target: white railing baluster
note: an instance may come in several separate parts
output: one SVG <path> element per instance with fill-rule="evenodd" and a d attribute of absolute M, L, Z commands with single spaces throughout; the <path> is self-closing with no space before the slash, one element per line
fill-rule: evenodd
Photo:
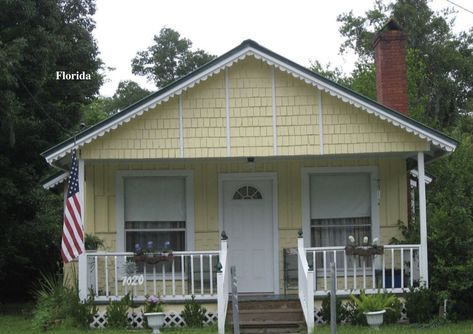
<path fill-rule="evenodd" d="M 204 295 L 204 281 L 203 264 L 203 256 L 204 255 L 200 254 L 200 271 L 201 287 L 201 295 Z"/>
<path fill-rule="evenodd" d="M 324 282 L 324 290 L 326 291 L 328 290 L 327 285 L 327 270 L 326 255 L 326 251 L 323 251 L 323 266 Z"/>
<path fill-rule="evenodd" d="M 391 286 L 391 288 L 394 289 L 394 282 L 395 284 L 394 277 L 394 250 L 392 247 L 391 252 L 391 283 L 392 281 Z"/>
<path fill-rule="evenodd" d="M 404 288 L 404 249 L 400 249 L 401 255 L 400 253 L 401 257 L 401 261 L 400 259 L 401 263 L 401 288 Z"/>
<path fill-rule="evenodd" d="M 105 291 L 107 298 L 109 295 L 109 289 L 108 272 L 108 257 L 106 256 L 104 257 L 105 275 Z"/>
<path fill-rule="evenodd" d="M 385 287 L 386 283 L 385 278 L 385 269 L 386 271 L 385 262 L 385 253 L 383 254 L 382 263 L 382 285 L 383 289 L 387 288 Z"/>
<path fill-rule="evenodd" d="M 162 296 L 166 296 L 166 276 L 165 265 L 163 262 L 162 267 L 162 292 L 163 290 Z"/>
<path fill-rule="evenodd" d="M 355 256 L 352 257 L 353 261 L 353 284 L 355 291 L 357 288 L 357 268 L 356 264 L 357 260 Z"/>
<path fill-rule="evenodd" d="M 316 252 L 314 251 L 312 252 L 313 260 L 313 274 L 314 288 L 316 291 L 317 287 L 317 273 L 316 256 Z"/>
<path fill-rule="evenodd" d="M 155 296 L 157 294 L 157 290 L 156 273 L 156 264 L 154 264 L 153 267 L 153 290 Z"/>
<path fill-rule="evenodd" d="M 335 266 L 335 289 L 338 290 L 337 273 L 337 256 L 336 252 L 338 251 L 334 250 L 333 253 L 333 257 L 334 257 L 333 261 Z"/>
<path fill-rule="evenodd" d="M 185 256 L 181 255 L 181 284 L 182 294 L 184 297 L 185 293 L 185 282 L 184 284 L 185 278 L 185 264 L 184 257 Z"/>
<path fill-rule="evenodd" d="M 147 265 L 148 264 L 144 263 L 143 268 L 144 268 L 143 273 L 144 281 L 143 285 L 144 283 L 144 294 L 146 297 L 147 293 Z"/>
<path fill-rule="evenodd" d="M 118 296 L 118 269 L 117 260 L 117 256 L 114 256 L 114 266 L 115 282 L 115 296 Z"/>
<path fill-rule="evenodd" d="M 213 265 L 212 260 L 212 254 L 210 254 L 209 257 L 209 272 L 210 290 L 210 295 L 213 295 L 213 276 L 212 269 Z"/>
<path fill-rule="evenodd" d="M 176 293 L 175 278 L 175 262 L 173 258 L 172 263 L 172 296 L 174 297 Z"/>
<path fill-rule="evenodd" d="M 123 258 L 125 266 L 127 266 L 127 256 L 125 255 L 124 254 Z M 125 296 L 128 292 L 128 284 L 124 284 L 125 288 Z M 125 275 L 126 275 L 129 273 L 125 271 Z"/>
<path fill-rule="evenodd" d="M 363 289 L 366 290 L 366 257 L 363 257 L 362 261 L 363 267 L 362 266 L 363 272 L 362 271 L 363 276 Z"/>
<path fill-rule="evenodd" d="M 98 263 L 98 256 L 96 255 L 94 256 L 95 272 L 95 293 L 97 297 L 98 295 L 99 288 L 98 277 L 98 270 L 99 272 Z"/>
<path fill-rule="evenodd" d="M 410 287 L 413 287 L 414 283 L 414 277 L 413 272 L 414 274 L 413 259 L 413 248 L 410 248 Z"/>
<path fill-rule="evenodd" d="M 194 257 L 192 254 L 190 257 L 190 262 L 191 280 L 191 294 L 194 295 L 195 295 L 194 286 L 194 260 L 193 262 Z"/>
<path fill-rule="evenodd" d="M 348 286 L 347 269 L 347 258 L 346 253 L 347 252 L 343 251 L 344 263 L 344 286 L 345 290 L 348 290 Z"/>
<path fill-rule="evenodd" d="M 375 274 L 375 259 L 373 255 L 371 267 L 372 267 L 372 288 L 375 289 L 376 289 Z"/>

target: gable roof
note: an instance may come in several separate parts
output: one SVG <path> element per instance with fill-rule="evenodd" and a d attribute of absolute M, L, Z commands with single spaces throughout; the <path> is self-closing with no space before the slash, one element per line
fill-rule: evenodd
<path fill-rule="evenodd" d="M 457 141 L 436 130 L 426 126 L 400 113 L 334 82 L 266 48 L 251 40 L 246 40 L 238 46 L 183 77 L 106 119 L 82 131 L 75 136 L 43 152 L 42 156 L 51 164 L 71 152 L 74 147 L 82 146 L 128 122 L 138 116 L 190 88 L 238 62 L 248 56 L 252 56 L 311 85 L 363 110 L 404 130 L 430 142 L 445 152 L 451 152 L 457 147 Z"/>

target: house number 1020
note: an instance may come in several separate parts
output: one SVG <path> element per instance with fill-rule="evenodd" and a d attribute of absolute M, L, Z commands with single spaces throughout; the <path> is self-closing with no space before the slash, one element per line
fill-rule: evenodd
<path fill-rule="evenodd" d="M 144 276 L 142 275 L 135 275 L 131 276 L 123 276 L 122 279 L 122 285 L 125 286 L 132 286 L 143 285 L 144 281 Z"/>

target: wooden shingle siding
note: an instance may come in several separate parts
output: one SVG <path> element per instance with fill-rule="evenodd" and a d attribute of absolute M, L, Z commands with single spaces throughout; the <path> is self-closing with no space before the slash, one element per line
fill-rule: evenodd
<path fill-rule="evenodd" d="M 85 146 L 81 150 L 83 159 L 136 159 L 181 158 L 181 131 L 183 147 L 182 153 L 184 158 L 194 158 L 266 156 L 280 155 L 285 156 L 320 155 L 322 151 L 320 144 L 322 140 L 324 155 L 424 151 L 429 149 L 428 142 L 343 101 L 326 93 L 321 94 L 316 88 L 280 70 L 274 69 L 274 99 L 273 94 L 273 68 L 265 63 L 252 57 L 248 57 L 231 67 L 196 85 L 183 93 L 161 104 Z M 180 122 L 179 100 L 181 101 L 182 119 L 182 132 Z M 227 106 L 229 117 L 229 134 L 227 128 Z M 318 125 L 322 113 L 323 126 Z M 224 76 L 227 75 L 228 87 Z"/>

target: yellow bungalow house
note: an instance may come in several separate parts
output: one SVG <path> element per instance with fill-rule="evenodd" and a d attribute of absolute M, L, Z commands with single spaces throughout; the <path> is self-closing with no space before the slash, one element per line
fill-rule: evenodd
<path fill-rule="evenodd" d="M 177 81 L 43 153 L 48 164 L 67 171 L 72 149 L 78 148 L 85 231 L 106 239 L 106 251 L 84 254 L 79 260 L 79 287 L 84 298 L 89 287 L 94 288 L 97 301 L 108 301 L 130 292 L 140 301 L 148 294 L 159 294 L 164 301 L 179 302 L 193 295 L 199 300 L 212 304 L 219 321 L 219 331 L 223 334 L 228 297 L 230 265 L 236 267 L 239 294 L 267 296 L 295 295 L 299 299 L 308 330 L 314 326 L 314 296 L 325 295 L 329 288 L 329 262 L 336 262 L 337 293 L 344 294 L 361 289 L 371 292 L 383 287 L 396 293 L 420 283 L 428 284 L 425 190 L 425 163 L 453 151 L 457 141 L 396 111 L 387 98 L 378 103 L 337 84 L 273 52 L 251 40 L 247 41 Z M 414 167 L 418 182 L 421 243 L 417 245 L 389 245 L 390 238 L 399 236 L 398 221 L 408 222 L 410 172 Z M 400 32 L 395 24 L 388 24 L 380 34 L 376 45 L 378 70 L 385 73 L 378 88 L 387 83 L 384 94 L 399 97 L 389 69 L 399 65 L 387 56 L 383 57 L 383 45 L 396 42 Z M 382 254 L 369 257 L 347 255 L 345 250 L 350 235 L 360 244 L 365 236 L 385 246 Z M 132 261 L 136 243 L 144 249 L 150 240 L 155 250 L 172 249 L 172 255 L 165 261 L 149 264 Z M 285 249 L 295 248 L 295 284 L 289 285 Z M 405 70 L 397 75 L 405 80 Z"/>

